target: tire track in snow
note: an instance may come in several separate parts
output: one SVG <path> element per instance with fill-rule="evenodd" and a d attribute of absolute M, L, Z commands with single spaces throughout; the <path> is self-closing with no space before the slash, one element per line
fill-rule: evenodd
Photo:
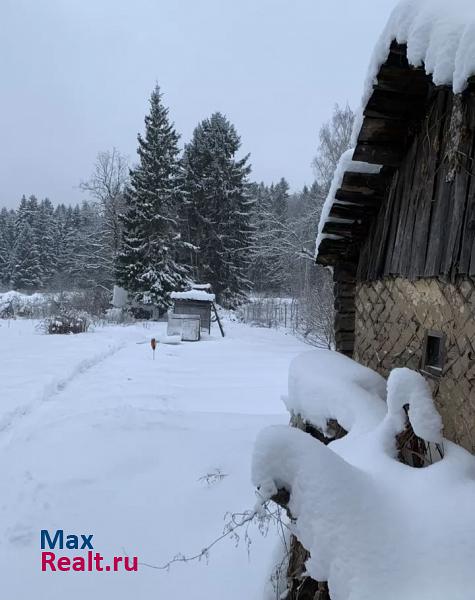
<path fill-rule="evenodd" d="M 65 390 L 71 382 L 88 372 L 89 370 L 115 355 L 127 345 L 127 341 L 123 340 L 118 343 L 112 345 L 91 357 L 82 360 L 73 367 L 66 376 L 53 379 L 44 386 L 41 392 L 29 402 L 18 407 L 12 411 L 10 411 L 0 417 L 0 436 L 11 430 L 16 423 L 31 414 L 33 411 L 44 403 L 50 400 Z"/>

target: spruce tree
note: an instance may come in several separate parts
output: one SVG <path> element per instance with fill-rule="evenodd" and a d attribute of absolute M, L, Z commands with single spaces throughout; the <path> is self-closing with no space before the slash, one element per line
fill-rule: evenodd
<path fill-rule="evenodd" d="M 16 242 L 14 261 L 13 283 L 16 290 L 38 290 L 42 285 L 42 271 L 40 261 L 40 253 L 37 239 L 33 228 L 26 219 L 21 225 Z"/>
<path fill-rule="evenodd" d="M 0 212 L 0 283 L 4 286 L 10 286 L 11 282 L 14 256 L 13 255 L 15 240 L 15 219 L 16 215 L 15 211 L 10 211 L 4 208 Z"/>
<path fill-rule="evenodd" d="M 168 110 L 163 104 L 158 85 L 152 92 L 150 100 L 150 112 L 145 118 L 145 136 L 138 135 L 138 147 L 139 163 L 130 173 L 130 184 L 126 193 L 126 211 L 123 217 L 123 235 L 121 248 L 117 261 L 117 282 L 128 290 L 136 300 L 146 303 L 152 303 L 164 311 L 170 304 L 169 296 L 171 291 L 182 288 L 187 280 L 187 269 L 180 263 L 178 258 L 184 249 L 178 229 L 177 215 L 179 155 L 178 142 L 179 137 L 169 119 Z"/>
<path fill-rule="evenodd" d="M 279 183 L 271 186 L 271 191 L 272 203 L 273 211 L 276 217 L 280 222 L 284 222 L 287 218 L 288 214 L 289 188 L 289 185 L 284 177 L 280 179 Z"/>
<path fill-rule="evenodd" d="M 190 257 L 193 261 L 193 273 L 196 280 L 211 284 L 219 302 L 228 307 L 234 307 L 245 299 L 250 288 L 248 277 L 250 246 L 253 228 L 251 222 L 252 202 L 249 195 L 247 178 L 250 171 L 248 156 L 238 159 L 236 155 L 242 143 L 233 125 L 219 112 L 200 123 L 195 130 L 191 141 L 185 148 L 182 164 L 183 190 L 184 197 L 182 222 L 185 236 L 199 250 Z"/>
<path fill-rule="evenodd" d="M 55 272 L 56 262 L 56 258 L 54 250 L 55 229 L 54 214 L 54 210 L 50 199 L 45 199 L 40 202 L 35 220 L 33 224 L 35 229 L 35 233 L 39 248 L 41 269 L 42 269 L 42 280 L 43 286 L 48 286 L 51 282 Z"/>

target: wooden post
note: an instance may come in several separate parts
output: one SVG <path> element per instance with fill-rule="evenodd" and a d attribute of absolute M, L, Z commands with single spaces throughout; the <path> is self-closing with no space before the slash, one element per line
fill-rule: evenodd
<path fill-rule="evenodd" d="M 214 303 L 212 303 L 212 307 L 214 311 L 214 313 L 216 317 L 217 322 L 219 326 L 222 337 L 225 337 L 225 335 L 223 327 L 218 314 L 216 307 Z"/>

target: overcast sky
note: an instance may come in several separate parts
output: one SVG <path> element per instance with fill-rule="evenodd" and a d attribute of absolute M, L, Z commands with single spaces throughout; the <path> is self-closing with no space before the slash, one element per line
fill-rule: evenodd
<path fill-rule="evenodd" d="M 218 110 L 226 114 L 241 135 L 243 151 L 252 153 L 253 179 L 270 183 L 285 175 L 294 190 L 313 180 L 311 162 L 316 147 L 319 127 L 331 116 L 333 104 L 349 102 L 353 109 L 359 102 L 371 50 L 396 0 L 0 0 L 0 205 L 16 206 L 22 194 L 51 198 L 52 202 L 73 202 L 86 198 L 77 185 L 89 176 L 97 152 L 115 147 L 135 161 L 136 133 L 142 130 L 149 95 L 156 81 L 160 85 L 183 144 L 188 140 L 197 122 Z"/>

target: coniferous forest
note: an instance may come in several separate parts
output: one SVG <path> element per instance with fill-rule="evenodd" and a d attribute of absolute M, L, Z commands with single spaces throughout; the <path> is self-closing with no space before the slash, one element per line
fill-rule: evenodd
<path fill-rule="evenodd" d="M 315 182 L 298 192 L 291 192 L 285 177 L 270 185 L 252 182 L 251 156 L 242 153 L 239 133 L 224 114 L 216 112 L 197 125 L 190 140 L 180 150 L 180 135 L 176 130 L 158 85 L 152 92 L 143 134 L 138 135 L 137 160 L 133 165 L 116 149 L 99 153 L 89 178 L 79 184 L 85 195 L 83 204 L 71 205 L 66 202 L 55 205 L 49 200 L 23 196 L 16 210 L 3 208 L 0 212 L 0 288 L 24 291 L 49 291 L 111 289 L 116 282 L 128 290 L 135 300 L 166 309 L 171 291 L 183 288 L 191 281 L 210 283 L 222 306 L 234 308 L 246 300 L 250 293 L 290 297 L 307 296 L 309 302 L 326 285 L 325 274 L 313 264 L 315 229 L 337 159 L 348 146 L 353 120 L 351 109 L 336 106 L 332 119 L 322 127 L 317 140 L 314 162 Z"/>

